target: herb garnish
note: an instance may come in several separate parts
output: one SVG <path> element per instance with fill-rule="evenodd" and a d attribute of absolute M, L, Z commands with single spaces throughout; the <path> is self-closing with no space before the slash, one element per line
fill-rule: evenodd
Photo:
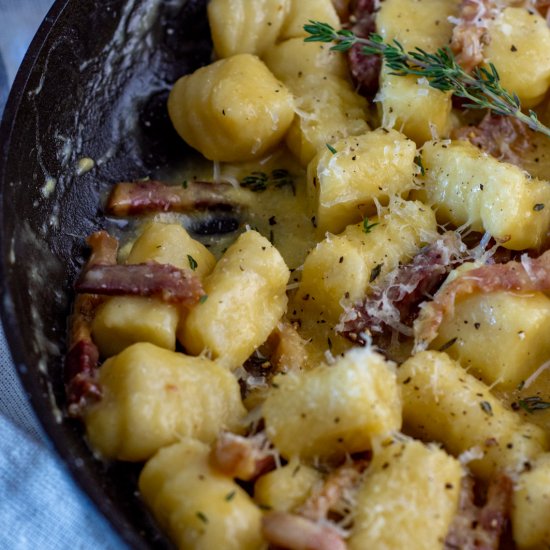
<path fill-rule="evenodd" d="M 190 255 L 187 255 L 187 257 L 189 264 L 191 270 L 194 271 L 197 269 L 198 265 L 197 261 Z"/>
<path fill-rule="evenodd" d="M 482 401 L 481 403 L 480 401 L 480 406 L 483 411 L 484 412 L 490 416 L 493 416 L 493 413 L 491 405 L 488 401 Z"/>
<path fill-rule="evenodd" d="M 544 410 L 550 408 L 550 402 L 543 401 L 541 397 L 537 396 L 530 396 L 532 397 L 527 397 L 518 401 L 519 406 L 529 413 L 533 413 L 539 410 Z"/>
<path fill-rule="evenodd" d="M 294 180 L 287 170 L 283 169 L 275 169 L 269 174 L 259 171 L 255 171 L 243 178 L 240 182 L 241 186 L 249 189 L 254 192 L 264 192 L 270 184 L 276 188 L 281 188 L 285 186 L 290 186 L 295 195 L 295 187 Z"/>
<path fill-rule="evenodd" d="M 369 282 L 371 283 L 375 281 L 377 279 L 381 272 L 382 268 L 384 264 L 380 263 L 373 268 L 370 275 Z"/>
<path fill-rule="evenodd" d="M 424 176 L 425 176 L 425 169 L 422 162 L 422 158 L 420 155 L 416 155 L 414 159 L 415 164 L 419 167 L 421 175 Z"/>
<path fill-rule="evenodd" d="M 206 293 L 199 298 L 199 302 L 200 304 L 204 304 L 207 300 L 208 299 L 208 295 Z"/>
<path fill-rule="evenodd" d="M 453 345 L 454 345 L 458 338 L 459 337 L 454 337 L 442 345 L 438 350 L 440 352 L 442 352 L 448 349 Z"/>
<path fill-rule="evenodd" d="M 529 110 L 527 115 L 521 111 L 521 105 L 518 96 L 502 87 L 499 75 L 494 65 L 490 62 L 487 67 L 476 67 L 470 74 L 461 67 L 449 47 L 440 48 L 434 53 L 429 53 L 419 48 L 407 52 L 399 41 L 395 40 L 387 44 L 381 35 L 372 32 L 368 38 L 360 38 L 348 29 L 336 30 L 328 24 L 311 20 L 309 24 L 305 25 L 304 29 L 310 36 L 305 39 L 306 42 L 337 42 L 330 50 L 346 52 L 356 44 L 361 44 L 363 54 L 381 54 L 392 75 L 401 76 L 413 75 L 426 78 L 431 87 L 445 92 L 450 91 L 456 96 L 467 100 L 463 107 L 473 109 L 489 109 L 499 115 L 515 117 L 533 130 L 550 136 L 550 129 L 542 124 L 534 111 Z"/>
<path fill-rule="evenodd" d="M 208 524 L 209 522 L 209 521 L 207 517 L 203 512 L 197 510 L 196 515 L 200 521 L 201 520 L 203 523 Z"/>
<path fill-rule="evenodd" d="M 225 501 L 230 502 L 235 497 L 236 493 L 236 491 L 230 491 L 225 497 Z"/>
<path fill-rule="evenodd" d="M 326 143 L 326 146 L 328 149 L 332 154 L 336 154 L 337 152 L 337 151 L 333 146 L 328 143 Z"/>
<path fill-rule="evenodd" d="M 379 222 L 374 222 L 376 223 L 369 224 L 369 220 L 368 217 L 365 217 L 363 221 L 363 230 L 366 234 L 370 233 L 373 228 L 378 225 L 379 225 Z"/>

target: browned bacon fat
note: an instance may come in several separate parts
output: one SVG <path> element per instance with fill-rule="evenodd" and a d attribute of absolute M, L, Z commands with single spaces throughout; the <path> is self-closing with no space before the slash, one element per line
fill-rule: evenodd
<path fill-rule="evenodd" d="M 262 522 L 262 531 L 265 538 L 269 543 L 279 548 L 291 550 L 346 550 L 346 544 L 340 535 L 333 529 L 328 526 L 319 524 L 300 516 L 282 512 L 270 512 L 263 517 Z"/>
<path fill-rule="evenodd" d="M 260 433 L 253 436 L 247 437 L 240 436 L 229 432 L 222 432 L 219 437 L 211 453 L 211 461 L 213 466 L 228 476 L 246 481 L 252 480 L 275 467 L 274 456 L 268 452 L 268 442 L 264 434 Z"/>
<path fill-rule="evenodd" d="M 533 4 L 540 14 L 545 18 L 550 26 L 550 0 L 527 0 L 528 3 Z"/>
<path fill-rule="evenodd" d="M 314 521 L 319 521 L 328 519 L 330 513 L 343 514 L 348 513 L 354 499 L 349 497 L 357 488 L 362 478 L 362 474 L 367 467 L 370 461 L 365 459 L 361 459 L 349 464 L 344 464 L 329 474 L 323 484 L 313 488 L 311 495 L 302 506 L 298 510 L 299 514 Z"/>
<path fill-rule="evenodd" d="M 230 184 L 216 184 L 205 182 L 192 181 L 186 182 L 179 186 L 166 184 L 159 181 L 132 182 L 123 182 L 114 186 L 107 203 L 107 212 L 112 215 L 119 216 L 138 215 L 153 212 L 163 212 L 170 211 L 183 212 L 211 208 L 230 208 L 236 206 L 235 199 L 230 196 L 233 188 Z"/>
<path fill-rule="evenodd" d="M 454 267 L 462 262 L 467 249 L 456 232 L 447 232 L 433 243 L 427 246 L 408 264 L 400 266 L 390 274 L 383 284 L 379 287 L 362 302 L 344 313 L 337 328 L 345 337 L 361 345 L 365 344 L 364 333 L 374 336 L 384 334 L 392 329 L 412 337 L 412 322 L 418 311 L 419 304 L 441 284 L 446 276 Z"/>
<path fill-rule="evenodd" d="M 465 70 L 470 71 L 483 62 L 483 46 L 487 44 L 489 39 L 487 31 L 487 25 L 495 9 L 495 4 L 494 0 L 462 0 L 458 19 L 452 35 L 451 48 L 455 54 L 458 62 Z"/>
<path fill-rule="evenodd" d="M 65 362 L 65 376 L 70 414 L 77 416 L 85 405 L 88 400 L 98 399 L 101 395 L 101 391 L 95 380 L 95 373 L 99 358 L 99 352 L 91 337 L 91 324 L 97 307 L 103 301 L 102 297 L 92 294 L 82 294 L 76 297 L 70 322 L 69 347 Z M 87 264 L 87 268 L 97 265 L 110 265 L 116 263 L 118 244 L 117 240 L 110 236 L 104 231 L 100 231 L 93 234 L 86 240 L 91 249 L 91 254 Z"/>
<path fill-rule="evenodd" d="M 522 157 L 527 152 L 533 150 L 534 146 L 532 140 L 533 132 L 524 123 L 513 117 L 498 116 L 488 113 L 477 126 L 467 126 L 459 128 L 452 133 L 453 139 L 460 139 L 469 141 L 483 151 L 502 161 L 522 166 Z"/>
<path fill-rule="evenodd" d="M 445 541 L 445 550 L 498 550 L 501 538 L 509 518 L 511 504 L 512 482 L 507 476 L 501 475 L 490 482 L 484 506 L 478 507 L 474 501 L 474 482 L 470 476 L 463 478 L 460 499 L 459 508 Z"/>
<path fill-rule="evenodd" d="M 420 314 L 414 323 L 415 351 L 426 349 L 428 345 L 437 335 L 438 329 L 446 313 L 452 314 L 455 302 L 475 293 L 487 293 L 497 291 L 545 291 L 550 290 L 550 250 L 535 259 L 529 257 L 525 254 L 521 257 L 521 261 L 511 261 L 504 264 L 492 264 L 473 269 L 458 277 L 439 291 L 431 302 L 426 302 L 421 308 Z"/>
<path fill-rule="evenodd" d="M 153 261 L 141 264 L 121 265 L 95 265 L 85 269 L 74 287 L 78 293 L 91 293 L 110 296 L 117 295 L 152 296 L 169 303 L 177 303 L 185 305 L 191 305 L 196 303 L 204 293 L 199 279 L 191 273 L 168 264 L 160 264 Z"/>
<path fill-rule="evenodd" d="M 359 43 L 353 46 L 348 55 L 350 68 L 352 74 L 364 93 L 368 96 L 374 96 L 378 89 L 380 69 L 381 69 L 381 56 L 377 55 L 362 53 L 362 47 Z M 368 38 L 370 34 L 376 31 L 376 12 L 378 8 L 379 0 L 357 0 L 352 17 L 351 30 L 359 37 L 364 38 Z"/>

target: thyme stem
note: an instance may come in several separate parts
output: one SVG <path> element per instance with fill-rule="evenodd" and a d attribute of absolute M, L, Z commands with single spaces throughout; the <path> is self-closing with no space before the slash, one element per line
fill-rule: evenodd
<path fill-rule="evenodd" d="M 476 67 L 470 75 L 458 64 L 454 55 L 448 47 L 440 48 L 434 53 L 429 53 L 419 48 L 408 52 L 404 48 L 396 39 L 387 44 L 379 34 L 371 33 L 369 38 L 359 38 L 350 30 L 336 30 L 328 24 L 310 20 L 310 24 L 304 25 L 304 30 L 310 35 L 304 41 L 315 42 L 335 43 L 331 50 L 344 52 L 350 49 L 356 44 L 361 44 L 363 54 L 374 54 L 383 56 L 386 65 L 393 71 L 389 74 L 400 76 L 414 75 L 425 78 L 431 87 L 443 91 L 448 91 L 468 101 L 463 107 L 473 109 L 489 109 L 499 115 L 515 117 L 531 129 L 550 137 L 550 129 L 541 123 L 534 111 L 522 112 L 519 97 L 503 88 L 496 67 L 491 63 L 486 67 Z"/>

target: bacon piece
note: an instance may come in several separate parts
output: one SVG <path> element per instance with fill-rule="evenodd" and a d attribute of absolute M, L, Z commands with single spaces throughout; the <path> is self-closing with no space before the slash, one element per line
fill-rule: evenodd
<path fill-rule="evenodd" d="M 280 323 L 270 336 L 267 344 L 273 348 L 270 359 L 270 363 L 274 366 L 277 372 L 300 371 L 303 367 L 307 360 L 306 341 L 302 339 L 294 326 L 287 322 Z"/>
<path fill-rule="evenodd" d="M 350 13 L 349 14 L 350 6 L 350 0 L 332 0 L 332 3 L 336 11 L 341 22 L 348 21 Z"/>
<path fill-rule="evenodd" d="M 184 270 L 175 267 L 169 264 L 162 264 L 155 262 L 146 262 L 148 263 L 125 265 L 95 265 L 84 270 L 75 286 L 76 291 L 80 293 L 91 293 L 112 296 L 120 295 L 151 296 L 159 298 L 165 302 L 187 305 L 194 305 L 204 293 L 199 278 Z"/>
<path fill-rule="evenodd" d="M 522 166 L 522 159 L 527 151 L 533 151 L 534 145 L 532 139 L 533 133 L 527 125 L 515 118 L 495 115 L 488 113 L 477 126 L 467 126 L 459 128 L 453 131 L 452 135 L 453 139 L 460 139 L 469 141 L 483 151 L 502 161 Z"/>
<path fill-rule="evenodd" d="M 506 475 L 500 475 L 491 481 L 487 493 L 485 504 L 481 507 L 476 506 L 474 502 L 474 482 L 471 476 L 463 478 L 460 496 L 459 509 L 450 528 L 445 541 L 445 550 L 498 550 L 501 537 L 506 527 L 510 513 L 512 491 L 513 487 L 512 482 Z"/>
<path fill-rule="evenodd" d="M 517 6 L 517 5 L 525 7 L 526 9 L 533 8 L 533 7 L 539 12 L 542 17 L 544 17 L 549 25 L 550 27 L 550 0 L 519 0 L 515 2 L 512 2 L 511 6 Z"/>
<path fill-rule="evenodd" d="M 101 391 L 96 380 L 96 373 L 99 357 L 99 352 L 91 337 L 91 324 L 97 308 L 103 301 L 102 297 L 90 294 L 83 294 L 76 297 L 70 322 L 69 347 L 65 360 L 64 374 L 67 388 L 67 397 L 69 405 L 69 415 L 78 416 L 89 401 L 93 401 L 101 398 Z M 97 265 L 108 265 L 116 263 L 116 259 L 118 248 L 118 241 L 102 230 L 93 234 L 87 239 L 87 243 L 91 248 L 91 254 L 86 267 Z"/>
<path fill-rule="evenodd" d="M 268 441 L 264 434 L 260 433 L 250 437 L 244 437 L 228 432 L 222 432 L 217 441 L 215 446 L 212 451 L 210 457 L 213 466 L 228 476 L 246 481 L 252 480 L 264 473 L 271 470 L 275 467 L 274 456 L 268 452 Z"/>
<path fill-rule="evenodd" d="M 340 535 L 333 529 L 328 526 L 319 524 L 305 518 L 285 512 L 270 512 L 263 517 L 262 522 L 262 533 L 267 542 L 279 548 L 291 550 L 346 550 L 346 544 Z"/>
<path fill-rule="evenodd" d="M 346 311 L 342 316 L 336 330 L 349 339 L 361 345 L 366 343 L 363 334 L 384 335 L 392 329 L 412 337 L 411 325 L 418 311 L 419 304 L 441 284 L 448 273 L 457 265 L 463 262 L 467 250 L 456 232 L 448 232 L 420 251 L 409 264 L 401 265 L 386 278 L 383 285 L 378 288 L 361 303 Z"/>
<path fill-rule="evenodd" d="M 159 181 L 131 182 L 123 182 L 115 185 L 109 197 L 107 204 L 107 211 L 110 215 L 119 216 L 138 215 L 153 212 L 165 212 L 170 211 L 183 212 L 213 208 L 229 209 L 238 205 L 231 193 L 234 189 L 230 184 L 217 184 L 205 182 L 193 181 L 187 182 L 184 186 L 168 185 Z"/>
<path fill-rule="evenodd" d="M 462 0 L 458 19 L 453 31 L 451 43 L 451 48 L 455 55 L 458 62 L 465 70 L 469 72 L 482 63 L 484 59 L 483 54 L 483 46 L 488 43 L 489 37 L 487 31 L 488 23 L 493 16 L 497 8 L 494 0 Z"/>
<path fill-rule="evenodd" d="M 330 474 L 322 485 L 313 489 L 312 494 L 298 510 L 300 515 L 314 521 L 320 521 L 328 518 L 330 512 L 344 512 L 350 508 L 352 499 L 348 498 L 350 493 L 356 489 L 362 477 L 362 474 L 369 464 L 369 460 L 363 459 L 339 467 Z"/>
<path fill-rule="evenodd" d="M 379 76 L 382 63 L 382 59 L 380 55 L 362 53 L 362 45 L 356 44 L 351 49 L 348 54 L 349 65 L 352 74 L 366 96 L 374 96 L 378 90 L 379 82 Z M 355 7 L 353 15 L 354 22 L 350 29 L 359 37 L 364 38 L 368 38 L 370 34 L 376 31 L 376 12 L 379 7 L 379 0 L 358 0 Z"/>
<path fill-rule="evenodd" d="M 117 260 L 118 247 L 118 243 L 117 239 L 111 236 L 105 231 L 101 230 L 96 232 L 89 236 L 86 242 L 91 249 L 91 253 L 86 266 L 88 267 L 94 265 L 108 265 L 115 264 Z"/>
<path fill-rule="evenodd" d="M 550 249 L 535 260 L 524 254 L 520 262 L 512 261 L 502 264 L 487 265 L 471 270 L 455 279 L 438 292 L 433 300 L 421 306 L 420 314 L 414 323 L 415 345 L 415 352 L 426 349 L 429 344 L 437 335 L 437 331 L 445 315 L 453 315 L 454 303 L 474 293 L 488 293 L 498 291 L 550 291 Z"/>

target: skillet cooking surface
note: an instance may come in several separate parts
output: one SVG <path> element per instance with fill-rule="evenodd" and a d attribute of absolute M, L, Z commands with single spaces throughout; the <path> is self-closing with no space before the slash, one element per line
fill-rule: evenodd
<path fill-rule="evenodd" d="M 65 349 L 66 318 L 70 307 L 72 281 L 83 260 L 85 237 L 105 224 L 101 211 L 101 198 L 113 183 L 153 175 L 157 169 L 176 161 L 186 154 L 185 146 L 172 129 L 164 107 L 168 89 L 179 76 L 209 62 L 211 49 L 204 0 L 61 0 L 56 2 L 35 38 L 19 72 L 7 105 L 0 133 L 0 203 L 2 214 L 0 285 L 2 319 L 14 361 L 40 421 L 80 484 L 133 548 L 172 548 L 135 495 L 139 467 L 126 464 L 105 465 L 94 459 L 84 441 L 80 423 L 64 417 L 65 403 L 62 373 L 62 355 Z M 84 158 L 94 159 L 93 169 L 78 176 L 79 161 Z"/>

